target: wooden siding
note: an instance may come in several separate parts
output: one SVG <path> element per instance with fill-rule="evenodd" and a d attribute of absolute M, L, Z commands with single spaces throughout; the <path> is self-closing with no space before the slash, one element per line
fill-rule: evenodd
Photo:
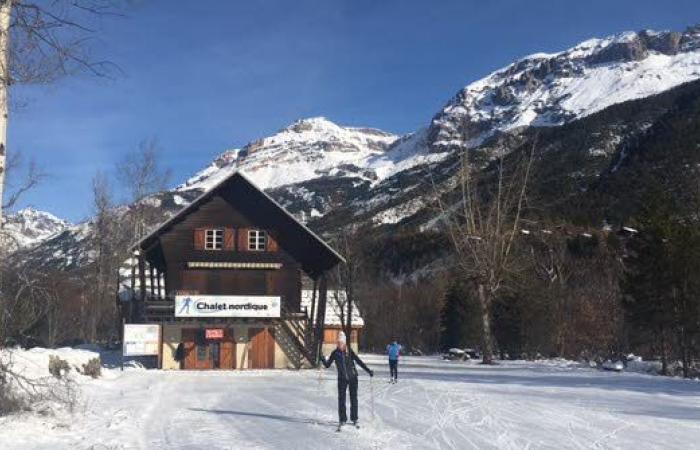
<path fill-rule="evenodd" d="M 281 295 L 285 307 L 291 311 L 298 311 L 300 303 L 300 289 L 301 281 L 300 266 L 276 241 L 265 251 L 247 252 L 248 244 L 247 229 L 262 229 L 275 236 L 274 223 L 254 223 L 237 211 L 232 204 L 221 196 L 216 195 L 160 236 L 159 243 L 166 267 L 165 278 L 167 293 L 172 296 L 181 291 L 192 293 L 216 295 Z M 187 262 L 262 262 L 283 264 L 280 269 L 261 270 L 257 269 L 188 269 Z M 204 232 L 208 228 L 224 228 L 224 250 L 204 250 L 203 240 Z"/>
<path fill-rule="evenodd" d="M 248 354 L 248 367 L 251 369 L 265 369 L 274 368 L 274 347 L 275 343 L 271 328 L 249 328 L 249 338 L 250 344 Z"/>
<path fill-rule="evenodd" d="M 324 330 L 324 337 L 323 342 L 327 344 L 336 344 L 338 335 L 341 330 L 338 328 L 330 328 L 326 327 Z M 358 343 L 358 329 L 353 328 L 349 342 L 350 343 Z"/>

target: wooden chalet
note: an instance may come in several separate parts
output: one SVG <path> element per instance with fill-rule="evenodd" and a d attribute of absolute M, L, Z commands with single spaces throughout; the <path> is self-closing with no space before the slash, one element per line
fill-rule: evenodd
<path fill-rule="evenodd" d="M 131 263 L 122 271 L 118 299 L 124 323 L 159 323 L 162 327 L 161 367 L 168 369 L 219 369 L 304 367 L 317 364 L 322 349 L 328 296 L 327 273 L 345 259 L 240 172 L 235 172 L 134 244 Z M 302 308 L 302 276 L 310 278 L 311 294 L 307 290 Z M 182 342 L 185 355 L 183 363 L 175 361 L 175 350 Z"/>

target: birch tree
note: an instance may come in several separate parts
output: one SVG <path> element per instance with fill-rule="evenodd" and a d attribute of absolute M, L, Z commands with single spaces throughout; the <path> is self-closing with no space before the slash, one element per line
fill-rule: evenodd
<path fill-rule="evenodd" d="M 3 200 L 5 192 L 8 155 L 7 135 L 11 86 L 18 83 L 48 83 L 60 77 L 83 71 L 99 76 L 107 76 L 115 66 L 105 61 L 95 60 L 90 54 L 90 38 L 96 32 L 88 24 L 92 22 L 96 16 L 117 15 L 116 2 L 108 0 L 35 1 L 25 0 L 0 0 L 0 226 L 3 222 Z"/>

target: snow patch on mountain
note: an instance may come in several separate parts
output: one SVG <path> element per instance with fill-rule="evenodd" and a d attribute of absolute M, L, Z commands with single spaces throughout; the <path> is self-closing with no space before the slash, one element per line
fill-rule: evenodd
<path fill-rule="evenodd" d="M 690 27 L 685 33 L 644 31 L 638 33 L 627 32 L 601 39 L 590 39 L 559 53 L 538 53 L 524 58 L 470 84 L 461 91 L 434 117 L 430 127 L 429 138 L 432 150 L 437 152 L 476 147 L 495 134 L 529 126 L 556 126 L 592 114 L 615 104 L 656 94 L 693 80 L 700 79 L 700 27 Z"/>
<path fill-rule="evenodd" d="M 309 180 L 324 176 L 337 176 L 349 172 L 361 177 L 372 177 L 372 173 L 364 173 L 370 157 L 382 154 L 399 136 L 379 130 L 368 128 L 342 127 L 324 118 L 318 117 L 297 121 L 272 136 L 252 142 L 242 148 L 227 151 L 215 160 L 212 164 L 180 186 L 177 190 L 209 189 L 225 178 L 235 170 L 242 170 L 261 188 L 268 189 Z"/>
<path fill-rule="evenodd" d="M 71 225 L 66 221 L 61 219 L 50 213 L 37 210 L 33 208 L 26 208 L 16 212 L 16 213 L 5 216 L 2 231 L 2 237 L 7 243 L 10 249 L 14 250 L 30 248 L 66 230 Z"/>

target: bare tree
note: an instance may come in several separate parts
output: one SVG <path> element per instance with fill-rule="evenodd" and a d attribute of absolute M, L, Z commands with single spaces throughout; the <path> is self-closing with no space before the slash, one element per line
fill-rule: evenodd
<path fill-rule="evenodd" d="M 361 263 L 362 253 L 359 244 L 360 240 L 359 231 L 356 227 L 350 226 L 339 234 L 336 239 L 338 248 L 345 258 L 346 262 L 337 267 L 335 283 L 338 289 L 345 292 L 344 296 L 339 295 L 337 291 L 331 300 L 334 301 L 341 320 L 342 327 L 349 341 L 351 342 L 353 310 L 358 303 L 357 299 L 358 285 L 361 275 L 362 261 Z"/>
<path fill-rule="evenodd" d="M 14 152 L 6 159 L 6 186 L 10 188 L 9 194 L 6 193 L 6 198 L 2 204 L 2 210 L 6 210 L 10 209 L 16 205 L 23 195 L 35 188 L 46 178 L 46 174 L 33 159 L 29 160 L 24 170 L 24 174 L 17 176 L 16 174 L 25 166 L 22 153 Z M 18 180 L 13 182 L 14 177 Z"/>
<path fill-rule="evenodd" d="M 3 264 L 1 277 L 2 283 L 2 301 L 0 305 L 0 344 L 4 343 L 8 337 L 14 337 L 23 340 L 37 328 L 45 317 L 47 311 L 46 296 L 46 289 L 42 281 L 42 277 L 27 268 L 14 268 Z"/>
<path fill-rule="evenodd" d="M 130 152 L 117 164 L 117 172 L 119 181 L 121 181 L 130 194 L 130 202 L 138 202 L 153 193 L 165 189 L 170 181 L 171 173 L 169 169 L 162 168 L 159 162 L 159 146 L 156 139 L 147 139 L 140 142 L 136 151 Z"/>
<path fill-rule="evenodd" d="M 92 248 L 93 256 L 92 270 L 88 275 L 86 282 L 89 295 L 84 299 L 87 303 L 84 308 L 87 327 L 86 338 L 93 342 L 97 340 L 99 336 L 105 336 L 100 331 L 101 326 L 111 327 L 115 324 L 116 308 L 112 296 L 116 288 L 115 274 L 119 263 L 122 259 L 125 235 L 120 228 L 120 219 L 115 208 L 111 187 L 107 177 L 101 173 L 96 173 L 92 183 L 94 216 L 93 220 L 94 230 L 93 244 Z"/>
<path fill-rule="evenodd" d="M 435 187 L 437 207 L 453 250 L 458 270 L 467 282 L 475 288 L 481 309 L 483 364 L 491 364 L 493 360 L 492 307 L 497 296 L 517 269 L 514 247 L 521 233 L 528 184 L 530 177 L 535 145 L 524 155 L 510 155 L 506 157 L 499 155 L 491 166 L 492 170 L 481 170 L 472 163 L 474 152 L 464 152 L 461 157 L 456 186 L 457 200 L 452 202 L 449 195 L 445 196 Z"/>
<path fill-rule="evenodd" d="M 7 165 L 7 134 L 9 111 L 9 89 L 12 84 L 21 83 L 46 83 L 62 76 L 82 71 L 101 76 L 109 74 L 113 65 L 105 61 L 94 60 L 89 53 L 89 39 L 95 31 L 87 25 L 93 17 L 116 13 L 115 2 L 111 0 L 73 0 L 66 2 L 56 1 L 0 0 L 0 223 L 2 223 L 3 211 L 2 207 Z"/>
<path fill-rule="evenodd" d="M 117 178 L 130 195 L 128 201 L 132 203 L 129 218 L 132 231 L 135 237 L 141 237 L 148 226 L 154 222 L 161 219 L 161 213 L 154 210 L 146 200 L 149 195 L 166 189 L 171 177 L 171 170 L 162 167 L 159 161 L 159 148 L 156 139 L 149 139 L 140 142 L 138 149 L 125 155 L 117 165 Z"/>

